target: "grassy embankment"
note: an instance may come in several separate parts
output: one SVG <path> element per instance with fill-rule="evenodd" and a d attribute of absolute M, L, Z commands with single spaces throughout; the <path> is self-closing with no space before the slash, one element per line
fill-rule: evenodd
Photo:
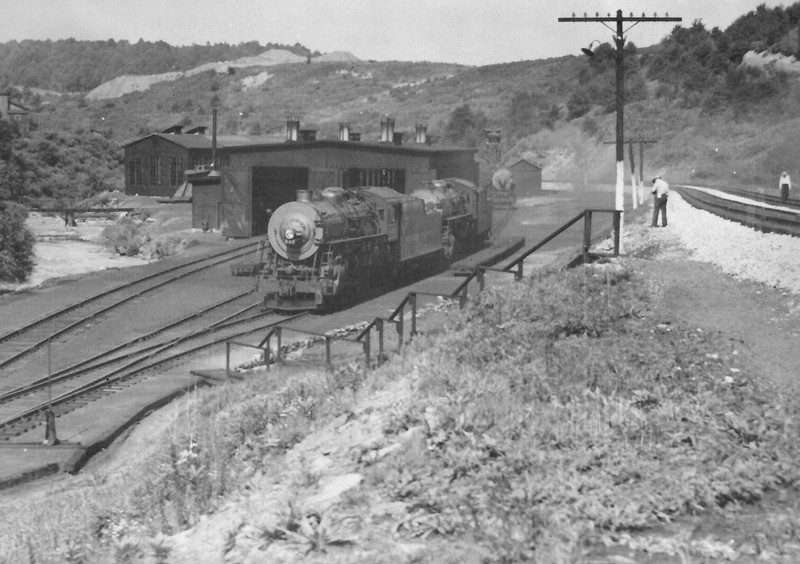
<path fill-rule="evenodd" d="M 383 367 L 369 373 L 351 364 L 331 372 L 287 366 L 239 383 L 201 391 L 187 401 L 174 427 L 157 440 L 163 447 L 124 476 L 3 511 L 0 562 L 126 562 L 147 554 L 151 561 L 169 562 L 169 535 L 191 527 L 231 499 L 247 492 L 259 474 L 285 472 L 284 455 L 309 435 L 343 414 L 358 417 L 362 401 L 401 379 L 411 380 L 410 395 L 393 402 L 382 432 L 388 442 L 416 429 L 419 442 L 376 460 L 353 459 L 351 471 L 364 475 L 358 494 L 350 494 L 317 520 L 287 509 L 281 524 L 241 523 L 258 534 L 263 547 L 283 543 L 312 555 L 328 549 L 328 557 L 350 562 L 360 560 L 339 551 L 356 550 L 392 533 L 430 546 L 418 561 L 444 561 L 445 548 L 486 555 L 489 561 L 580 562 L 588 547 L 629 545 L 665 524 L 694 515 L 716 516 L 750 506 L 774 492 L 796 493 L 800 453 L 796 437 L 797 401 L 763 385 L 739 366 L 732 341 L 691 327 L 660 326 L 647 298 L 648 280 L 628 266 L 599 268 L 595 266 L 539 275 L 519 283 L 489 288 L 464 311 L 450 311 L 445 330 L 421 336 Z M 704 556 L 748 555 L 798 538 L 800 517 L 788 511 L 763 520 L 764 530 L 740 536 L 735 545 L 707 542 L 673 549 Z M 352 521 L 352 514 L 369 516 L 375 498 L 404 504 L 403 517 Z M 312 489 L 321 477 L 308 468 L 293 479 L 289 492 Z M 230 555 L 236 551 L 239 529 L 217 531 Z"/>

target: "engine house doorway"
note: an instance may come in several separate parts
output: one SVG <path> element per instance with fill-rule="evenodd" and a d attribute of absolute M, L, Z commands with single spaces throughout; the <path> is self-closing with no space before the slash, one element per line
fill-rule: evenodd
<path fill-rule="evenodd" d="M 252 189 L 252 229 L 253 235 L 261 235 L 267 233 L 269 217 L 278 206 L 288 202 L 295 201 L 297 190 L 308 190 L 309 169 L 304 167 L 281 167 L 253 166 L 252 171 L 251 183 Z"/>

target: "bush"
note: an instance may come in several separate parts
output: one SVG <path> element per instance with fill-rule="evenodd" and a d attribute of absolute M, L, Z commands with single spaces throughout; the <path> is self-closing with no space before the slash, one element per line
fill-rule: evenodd
<path fill-rule="evenodd" d="M 34 267 L 34 236 L 26 226 L 27 212 L 23 207 L 15 204 L 0 202 L 0 281 L 22 282 L 30 275 Z"/>
<path fill-rule="evenodd" d="M 123 256 L 136 256 L 142 247 L 148 242 L 149 238 L 141 224 L 129 216 L 123 216 L 116 222 L 103 230 L 103 240 L 106 247 Z"/>

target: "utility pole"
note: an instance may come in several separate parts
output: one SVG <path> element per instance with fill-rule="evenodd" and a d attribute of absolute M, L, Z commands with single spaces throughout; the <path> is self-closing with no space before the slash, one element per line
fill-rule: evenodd
<path fill-rule="evenodd" d="M 615 59 L 616 73 L 616 175 L 615 209 L 623 213 L 624 205 L 624 149 L 623 126 L 624 91 L 624 50 L 625 38 L 624 33 L 639 23 L 646 22 L 680 22 L 683 18 L 666 16 L 660 17 L 655 14 L 651 17 L 643 15 L 639 17 L 632 14 L 623 17 L 622 10 L 617 10 L 615 18 L 610 15 L 603 17 L 596 13 L 594 17 L 587 16 L 584 12 L 583 17 L 576 17 L 574 13 L 569 17 L 558 18 L 559 22 L 577 23 L 582 22 L 600 23 L 615 32 L 613 38 L 616 49 L 616 55 Z M 626 30 L 622 29 L 625 22 L 633 23 Z M 621 214 L 620 231 L 622 228 L 622 220 L 625 213 Z M 609 23 L 616 23 L 615 28 L 610 27 Z M 591 53 L 591 49 L 587 49 L 583 52 Z"/>
<path fill-rule="evenodd" d="M 631 175 L 632 205 L 633 209 L 637 209 L 636 171 L 633 146 L 637 142 L 639 145 L 640 166 L 639 169 L 639 187 L 643 185 L 644 151 L 644 144 L 659 142 L 653 139 L 626 139 L 629 147 L 629 152 Z M 638 203 L 643 203 L 642 195 L 640 191 L 638 194 Z M 617 141 L 604 141 L 603 144 L 615 144 Z"/>

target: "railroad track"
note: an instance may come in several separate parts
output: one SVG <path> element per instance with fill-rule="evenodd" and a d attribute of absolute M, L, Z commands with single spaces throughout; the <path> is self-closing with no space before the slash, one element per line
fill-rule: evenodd
<path fill-rule="evenodd" d="M 117 286 L 68 306 L 0 336 L 0 369 L 5 369 L 13 363 L 59 337 L 82 326 L 118 307 L 147 293 L 202 271 L 250 254 L 259 243 L 256 242 L 167 267 L 156 272 Z"/>
<path fill-rule="evenodd" d="M 707 191 L 685 186 L 675 186 L 674 189 L 692 206 L 709 212 L 724 218 L 735 221 L 760 231 L 800 236 L 800 206 L 787 206 L 783 203 L 777 204 L 772 204 L 768 201 L 772 198 L 766 194 L 764 200 L 750 202 L 724 198 Z M 754 200 L 753 193 L 742 191 L 741 197 Z M 734 193 L 727 189 L 725 193 Z"/>
<path fill-rule="evenodd" d="M 790 198 L 784 203 L 780 196 L 774 193 L 770 193 L 763 189 L 752 189 L 730 188 L 724 187 L 722 188 L 712 188 L 715 190 L 743 198 L 745 198 L 770 205 L 777 206 L 786 207 L 794 209 L 800 209 L 800 200 Z"/>
<path fill-rule="evenodd" d="M 117 356 L 106 358 L 118 351 L 118 347 L 52 375 L 38 379 L 17 389 L 0 395 L 0 441 L 8 441 L 19 435 L 36 427 L 44 421 L 49 409 L 58 417 L 89 404 L 96 400 L 127 388 L 151 376 L 153 372 L 201 353 L 225 340 L 238 338 L 267 329 L 274 325 L 303 316 L 305 313 L 264 323 L 263 316 L 274 316 L 275 312 L 265 311 L 251 313 L 259 304 L 239 310 L 203 327 L 175 336 L 164 336 L 160 341 Z M 49 388 L 49 400 L 42 402 L 37 393 Z M 154 337 L 148 334 L 143 340 Z M 160 330 L 153 333 L 164 333 Z"/>

